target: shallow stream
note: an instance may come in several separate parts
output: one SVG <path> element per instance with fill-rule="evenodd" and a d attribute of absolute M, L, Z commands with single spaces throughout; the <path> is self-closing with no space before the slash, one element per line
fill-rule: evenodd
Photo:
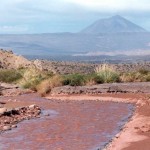
<path fill-rule="evenodd" d="M 39 97 L 34 94 L 30 95 L 25 95 L 17 97 L 11 97 L 11 99 L 18 99 L 22 102 L 26 103 L 34 103 L 42 107 L 42 111 L 41 118 L 25 121 L 19 123 L 17 128 L 10 131 L 4 133 L 0 135 L 0 149 L 3 150 L 99 150 L 103 148 L 120 130 L 128 119 L 132 114 L 134 107 L 132 104 L 118 103 L 111 102 L 91 101 L 70 101 L 48 100 Z"/>

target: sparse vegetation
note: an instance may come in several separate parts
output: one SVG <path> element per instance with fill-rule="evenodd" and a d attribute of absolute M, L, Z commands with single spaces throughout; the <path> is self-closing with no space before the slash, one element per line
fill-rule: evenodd
<path fill-rule="evenodd" d="M 95 73 L 91 74 L 85 76 L 86 81 L 86 85 L 90 85 L 99 84 L 103 83 L 103 82 L 102 78 Z"/>
<path fill-rule="evenodd" d="M 22 78 L 22 77 L 21 73 L 16 70 L 8 70 L 4 69 L 6 70 L 0 70 L 0 82 L 12 83 L 17 81 Z"/>
<path fill-rule="evenodd" d="M 140 70 L 132 72 L 124 73 L 120 75 L 120 78 L 122 82 L 146 82 L 150 81 L 150 71 L 144 69 L 140 69 Z"/>
<path fill-rule="evenodd" d="M 71 75 L 67 75 L 63 76 L 63 85 L 77 86 L 80 86 L 85 85 L 86 82 L 85 75 L 77 74 L 73 74 Z"/>
<path fill-rule="evenodd" d="M 21 69 L 20 71 L 22 74 L 22 80 L 18 83 L 24 88 L 29 88 L 33 90 L 36 90 L 36 86 L 42 82 L 43 80 L 47 79 L 52 76 L 53 76 L 53 74 L 49 72 L 40 71 L 40 70 L 34 68 L 30 68 L 28 69 Z"/>
<path fill-rule="evenodd" d="M 96 74 L 90 74 L 85 77 L 86 83 L 86 85 L 93 85 L 97 84 L 96 79 L 97 75 L 96 77 Z"/>
<path fill-rule="evenodd" d="M 141 69 L 137 71 L 131 72 L 118 73 L 114 68 L 107 64 L 103 64 L 95 68 L 95 73 L 87 74 L 79 74 L 59 75 L 53 74 L 52 72 L 46 71 L 41 71 L 35 68 L 20 68 L 17 70 L 8 70 L 4 69 L 0 70 L 0 82 L 12 83 L 16 83 L 23 87 L 24 88 L 28 88 L 37 91 L 42 95 L 44 95 L 51 91 L 51 89 L 55 87 L 68 85 L 73 86 L 78 86 L 100 84 L 104 83 L 123 82 L 150 82 L 150 71 L 145 69 Z"/>
<path fill-rule="evenodd" d="M 150 73 L 146 76 L 146 80 L 144 81 L 149 82 L 150 82 Z"/>
<path fill-rule="evenodd" d="M 44 80 L 38 85 L 37 85 L 36 89 L 38 92 L 39 93 L 43 96 L 49 92 L 50 92 L 52 88 L 60 86 L 62 86 L 62 77 L 58 75 L 56 75 L 48 79 Z"/>
<path fill-rule="evenodd" d="M 112 67 L 107 64 L 102 64 L 104 65 L 99 65 L 99 66 L 95 68 L 95 71 L 97 75 L 101 81 L 102 83 L 106 83 L 119 82 L 120 81 L 119 76 L 119 74 L 115 71 L 113 67 Z"/>

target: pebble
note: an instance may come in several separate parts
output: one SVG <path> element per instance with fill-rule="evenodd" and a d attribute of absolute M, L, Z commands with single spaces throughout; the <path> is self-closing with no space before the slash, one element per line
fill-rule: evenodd
<path fill-rule="evenodd" d="M 4 114 L 7 110 L 5 107 L 4 108 L 0 108 L 0 115 Z"/>
<path fill-rule="evenodd" d="M 35 108 L 35 104 L 33 104 L 29 106 L 30 109 L 34 109 Z"/>
<path fill-rule="evenodd" d="M 114 136 L 117 138 L 119 138 L 120 134 L 119 133 Z"/>
<path fill-rule="evenodd" d="M 17 128 L 17 125 L 15 124 L 10 127 L 14 128 Z"/>
<path fill-rule="evenodd" d="M 3 129 L 4 131 L 9 130 L 11 130 L 11 126 L 7 125 L 8 126 L 4 126 Z"/>
<path fill-rule="evenodd" d="M 48 113 L 44 114 L 44 116 L 51 116 L 49 115 L 51 114 Z"/>

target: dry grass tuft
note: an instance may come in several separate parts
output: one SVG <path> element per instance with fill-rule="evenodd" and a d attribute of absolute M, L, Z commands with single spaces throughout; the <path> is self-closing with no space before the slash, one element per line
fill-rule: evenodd
<path fill-rule="evenodd" d="M 20 85 L 24 88 L 29 88 L 33 90 L 36 90 L 36 86 L 43 80 L 47 78 L 48 78 L 46 74 L 44 73 L 46 72 L 43 72 L 35 68 L 30 68 L 28 69 L 23 69 L 20 71 L 22 75 L 23 78 L 22 79 L 20 82 Z"/>
<path fill-rule="evenodd" d="M 101 79 L 102 83 L 106 83 L 119 82 L 120 78 L 119 80 L 119 75 L 113 67 L 107 64 L 101 64 L 103 65 L 99 65 L 99 66 L 95 68 L 95 71 L 98 77 Z"/>
<path fill-rule="evenodd" d="M 36 90 L 39 91 L 37 92 L 41 94 L 41 96 L 44 96 L 51 91 L 51 89 L 55 87 L 62 86 L 62 80 L 61 76 L 57 75 L 54 76 L 48 79 L 44 80 L 38 85 L 37 84 Z"/>

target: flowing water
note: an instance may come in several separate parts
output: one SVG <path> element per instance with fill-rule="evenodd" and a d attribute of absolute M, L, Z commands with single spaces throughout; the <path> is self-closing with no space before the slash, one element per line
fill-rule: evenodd
<path fill-rule="evenodd" d="M 10 131 L 4 133 L 0 135 L 0 150 L 98 150 L 102 149 L 120 130 L 128 119 L 132 114 L 134 106 L 130 104 L 118 103 L 111 102 L 89 101 L 70 101 L 48 100 L 44 99 L 32 94 L 30 95 L 25 95 L 18 97 L 11 97 L 11 99 L 18 99 L 22 102 L 35 103 L 42 107 L 43 111 L 42 110 L 41 118 L 35 119 L 30 120 L 19 123 L 17 128 Z"/>

